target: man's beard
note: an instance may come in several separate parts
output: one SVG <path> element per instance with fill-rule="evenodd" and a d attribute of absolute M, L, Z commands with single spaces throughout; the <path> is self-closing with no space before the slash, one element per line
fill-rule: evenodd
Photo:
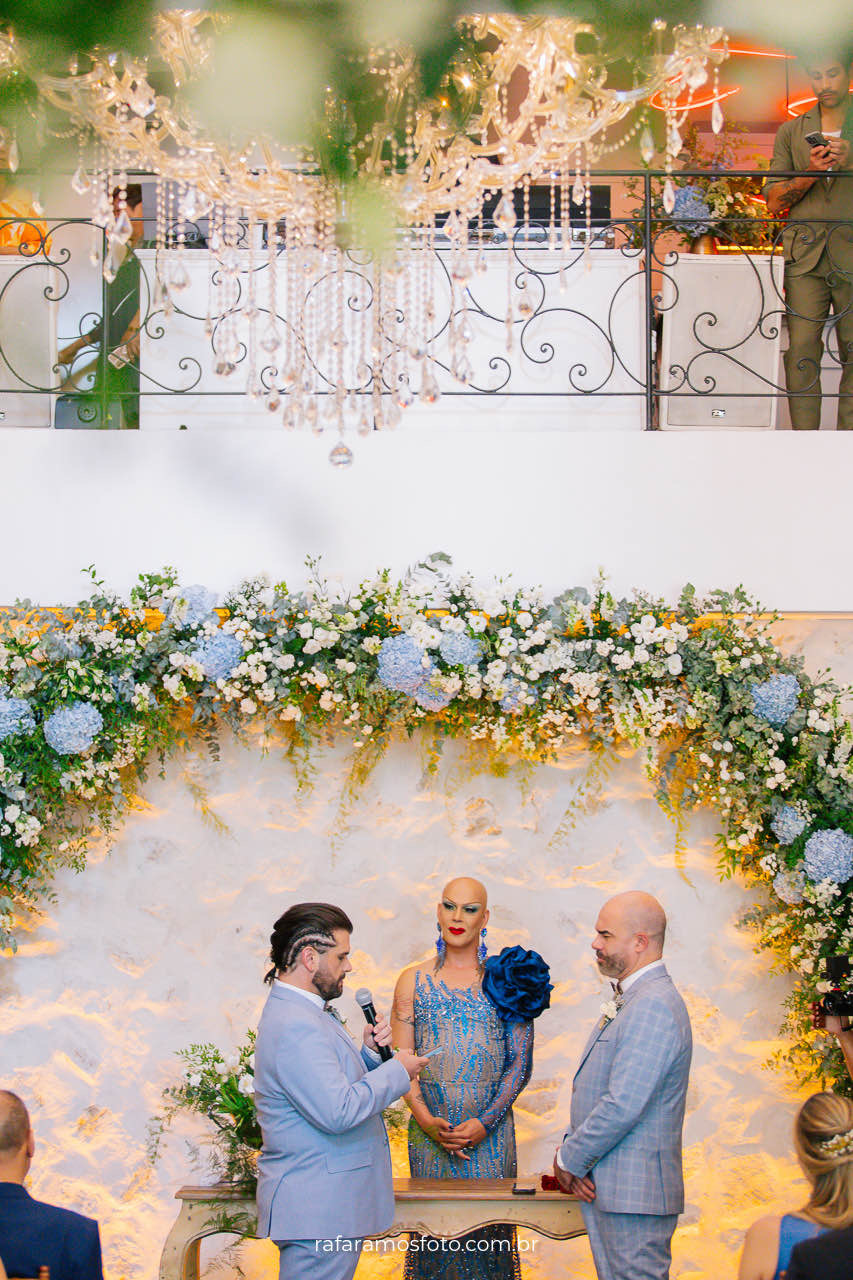
<path fill-rule="evenodd" d="M 624 973 L 627 966 L 623 958 L 616 956 L 596 956 L 597 966 L 602 974 L 610 978 L 618 978 Z"/>
<path fill-rule="evenodd" d="M 331 979 L 328 975 L 319 972 L 314 975 L 313 982 L 314 987 L 317 992 L 325 1001 L 329 1001 L 339 997 L 342 993 L 344 981 L 343 977 L 336 980 Z"/>

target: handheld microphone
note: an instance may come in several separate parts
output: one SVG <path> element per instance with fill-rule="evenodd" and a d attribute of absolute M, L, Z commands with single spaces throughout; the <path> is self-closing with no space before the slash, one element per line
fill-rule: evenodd
<path fill-rule="evenodd" d="M 377 1017 L 371 992 L 366 988 L 361 988 L 355 991 L 355 1000 L 361 1008 L 368 1025 L 375 1026 Z M 376 1044 L 376 1050 L 382 1061 L 389 1061 L 394 1056 L 389 1046 Z"/>

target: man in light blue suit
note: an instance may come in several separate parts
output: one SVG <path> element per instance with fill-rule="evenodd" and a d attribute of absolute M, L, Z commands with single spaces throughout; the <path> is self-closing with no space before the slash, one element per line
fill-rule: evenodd
<path fill-rule="evenodd" d="M 258 1165 L 258 1234 L 271 1237 L 281 1250 L 280 1280 L 352 1280 L 364 1236 L 386 1231 L 393 1219 L 394 1201 L 388 1140 L 380 1112 L 405 1093 L 426 1060 L 404 1050 L 382 1062 L 376 1049 L 390 1043 L 390 1028 L 384 1017 L 365 1029 L 361 1051 L 327 1004 L 342 993 L 345 977 L 352 967 L 348 959 L 352 923 L 341 909 L 322 902 L 292 906 L 276 923 L 271 939 L 273 968 L 266 978 L 272 987 L 260 1020 L 255 1053 L 255 1100 L 264 1142 Z"/>
<path fill-rule="evenodd" d="M 556 1155 L 555 1173 L 565 1189 L 579 1196 L 599 1280 L 665 1280 L 669 1276 L 672 1236 L 684 1203 L 682 1164 L 682 1130 L 692 1047 L 691 1027 L 685 1006 L 661 960 L 667 919 L 661 905 L 647 893 L 629 892 L 610 899 L 599 913 L 593 945 L 600 972 L 613 981 L 613 998 L 602 1005 L 602 1015 L 585 1048 L 572 1086 L 571 1125 Z"/>

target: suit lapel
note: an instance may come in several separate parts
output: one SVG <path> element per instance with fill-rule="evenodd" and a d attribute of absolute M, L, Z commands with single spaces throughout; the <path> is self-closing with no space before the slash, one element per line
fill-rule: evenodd
<path fill-rule="evenodd" d="M 622 1003 L 616 1017 L 622 1016 L 624 1009 L 643 987 L 647 983 L 665 979 L 669 981 L 669 976 L 665 966 L 654 970 L 648 974 L 640 974 L 636 981 L 632 983 L 622 997 Z M 594 1029 L 584 1049 L 574 1077 L 576 1079 L 592 1049 L 610 1020 L 606 1023 L 602 1017 Z"/>

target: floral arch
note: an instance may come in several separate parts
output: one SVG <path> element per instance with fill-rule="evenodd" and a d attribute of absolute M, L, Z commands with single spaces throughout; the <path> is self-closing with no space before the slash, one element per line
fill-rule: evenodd
<path fill-rule="evenodd" d="M 535 762 L 553 759 L 572 741 L 584 740 L 598 763 L 626 743 L 641 751 L 658 803 L 676 822 L 700 804 L 719 810 L 719 870 L 765 888 L 764 904 L 750 913 L 757 946 L 796 976 L 785 1019 L 789 1046 L 777 1055 L 802 1080 L 818 1078 L 845 1088 L 846 1076 L 831 1038 L 812 1030 L 810 1005 L 826 988 L 821 966 L 828 955 L 853 952 L 853 733 L 840 708 L 843 692 L 827 674 L 811 679 L 799 657 L 783 655 L 768 635 L 771 622 L 741 590 L 698 599 L 689 585 L 674 605 L 641 594 L 617 601 L 601 582 L 546 600 L 538 590 L 500 583 L 484 588 L 454 573 L 446 557 L 435 554 L 398 581 L 381 572 L 349 593 L 324 582 L 312 561 L 309 582 L 299 591 L 248 581 L 221 601 L 201 586 L 180 587 L 173 571 L 142 576 L 126 600 L 108 592 L 95 578 L 93 595 L 70 610 L 37 610 L 27 602 L 3 612 L 0 635 L 0 941 L 14 948 L 15 917 L 50 896 L 52 872 L 63 864 L 83 869 L 91 833 L 115 829 L 150 764 L 199 739 L 213 752 L 219 723 L 243 733 L 253 725 L 284 747 L 307 779 L 313 750 L 332 730 L 350 734 L 353 746 L 347 790 L 351 798 L 395 734 L 423 731 L 435 765 L 446 737 L 465 739 L 475 768 L 498 768 L 511 755 Z"/>

